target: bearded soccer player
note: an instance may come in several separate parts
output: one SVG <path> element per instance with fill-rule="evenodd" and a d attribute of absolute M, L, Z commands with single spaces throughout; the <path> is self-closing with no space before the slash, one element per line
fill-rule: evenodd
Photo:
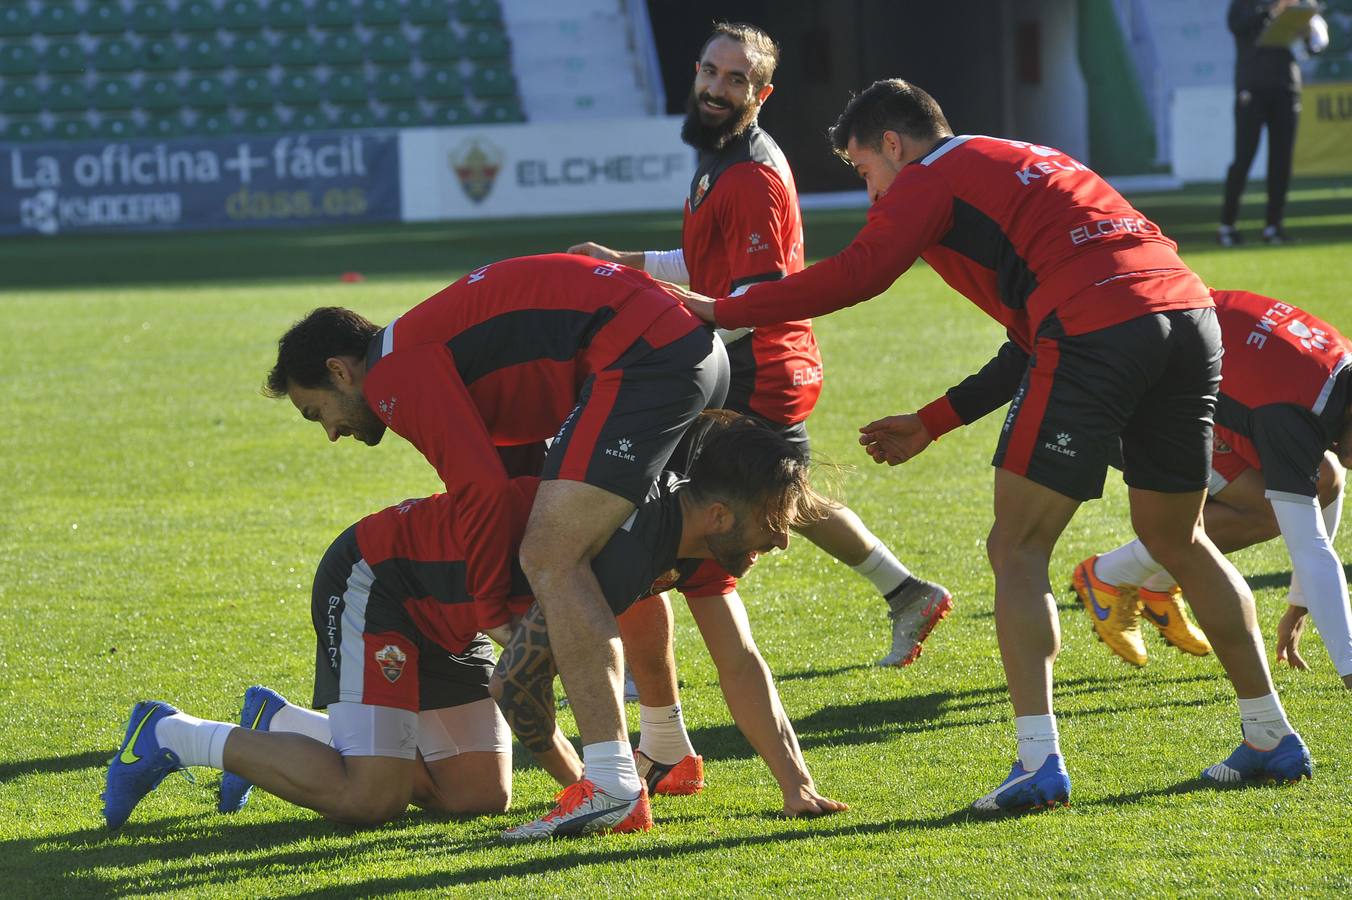
<path fill-rule="evenodd" d="M 684 593 L 718 672 L 719 682 L 735 723 L 774 774 L 782 793 L 784 814 L 791 816 L 830 814 L 849 807 L 818 793 L 768 669 L 754 643 L 746 611 L 736 591 L 736 578 L 746 572 L 762 553 L 787 547 L 790 526 L 820 516 L 831 504 L 811 487 L 806 466 L 792 444 L 757 419 L 706 416 L 691 429 L 696 433 L 688 479 L 668 471 L 654 485 L 645 501 L 591 563 L 613 612 L 625 624 L 625 612 L 642 597 L 673 587 Z M 533 607 L 504 649 L 490 687 L 519 741 L 553 767 L 551 747 L 566 747 L 555 726 L 551 642 L 552 626 Z M 534 823 L 506 831 L 506 840 L 526 840 L 578 834 L 590 830 L 636 830 L 644 825 L 584 782 L 564 787 L 554 811 Z M 625 630 L 626 653 L 632 649 L 634 634 Z M 635 668 L 641 699 L 646 689 Z M 650 784 L 655 785 L 662 772 L 652 772 Z"/>
<path fill-rule="evenodd" d="M 104 815 L 111 828 L 121 827 L 140 800 L 174 770 L 195 765 L 222 769 L 219 810 L 228 813 L 242 809 L 253 785 L 341 823 L 376 824 L 399 817 L 411 801 L 425 808 L 457 814 L 506 811 L 511 795 L 511 735 L 487 689 L 494 661 L 490 644 L 479 632 L 475 606 L 465 587 L 465 558 L 451 523 L 454 507 L 443 495 L 425 500 L 410 500 L 363 519 L 336 538 L 318 565 L 312 589 L 312 619 L 317 639 L 314 707 L 328 709 L 328 716 L 290 703 L 274 691 L 257 685 L 246 692 L 239 726 L 196 718 L 160 701 L 140 701 L 133 710 L 120 751 L 110 762 L 106 778 Z M 504 501 L 525 513 L 533 491 L 515 482 Z M 529 603 L 528 589 L 518 571 L 511 591 Z"/>
<path fill-rule="evenodd" d="M 640 268 L 665 281 L 689 284 L 692 290 L 714 296 L 728 295 L 754 283 L 778 279 L 803 269 L 802 223 L 793 176 L 782 151 L 756 120 L 771 92 L 780 49 L 767 33 L 749 24 L 719 23 L 705 43 L 698 59 L 681 137 L 701 154 L 685 207 L 682 248 L 663 251 L 618 251 L 590 242 L 572 246 L 569 251 Z M 732 376 L 726 407 L 773 423 L 810 458 L 810 446 L 806 423 L 822 389 L 824 367 L 809 319 L 718 332 L 728 347 Z M 952 609 L 952 599 L 944 587 L 915 577 L 848 507 L 835 506 L 823 519 L 801 528 L 800 534 L 871 581 L 887 602 L 892 626 L 892 647 L 878 665 L 905 667 L 917 658 L 930 631 Z"/>
<path fill-rule="evenodd" d="M 316 309 L 283 337 L 267 389 L 274 396 L 287 396 L 305 418 L 321 423 L 331 441 L 347 435 L 375 445 L 387 427 L 409 440 L 434 465 L 458 508 L 455 523 L 466 551 L 466 577 L 482 629 L 505 643 L 516 610 L 507 603 L 513 533 L 520 534 L 511 506 L 500 501 L 510 482 L 495 447 L 530 445 L 554 437 L 520 545 L 520 561 L 541 607 L 554 624 L 554 653 L 582 735 L 586 781 L 616 801 L 636 805 L 646 796 L 630 750 L 622 714 L 619 631 L 588 563 L 643 498 L 685 429 L 703 408 L 719 405 L 726 391 L 727 357 L 714 337 L 646 273 L 565 253 L 505 260 L 475 270 L 381 329 L 349 310 Z"/>
<path fill-rule="evenodd" d="M 1250 591 L 1207 537 L 1202 519 L 1221 354 L 1220 334 L 1208 289 L 1178 257 L 1175 244 L 1087 167 L 1053 148 L 980 136 L 954 136 L 935 99 L 902 79 L 878 81 L 851 100 L 830 132 L 833 146 L 865 181 L 872 204 L 866 225 L 842 253 L 779 281 L 751 285 L 741 296 L 718 299 L 689 295 L 687 305 L 720 327 L 735 328 L 829 313 L 879 295 L 920 258 L 1006 329 L 1010 340 L 1030 356 L 993 457 L 995 521 L 986 544 L 996 582 L 996 629 L 1016 722 L 1019 754 L 1006 781 L 974 802 L 975 809 L 996 812 L 1055 806 L 1067 802 L 1070 788 L 1052 708 L 1052 665 L 1059 648 L 1059 628 L 1047 570 L 1052 549 L 1081 502 L 1100 497 L 1109 461 L 1121 447 L 1135 531 L 1153 556 L 1178 578 L 1237 692 L 1245 742 L 1223 763 L 1206 769 L 1206 778 L 1296 780 L 1313 772 L 1309 753 L 1287 719 L 1270 679 Z M 934 431 L 961 417 L 943 401 L 914 414 L 888 417 L 863 426 L 860 440 L 875 461 L 898 465 L 929 445 Z"/>
<path fill-rule="evenodd" d="M 1344 686 L 1352 689 L 1352 621 L 1343 566 L 1332 545 L 1343 507 L 1343 468 L 1328 450 L 1336 448 L 1344 463 L 1352 462 L 1352 343 L 1331 325 L 1290 304 L 1247 292 L 1215 291 L 1213 295 L 1226 349 L 1211 464 L 1211 479 L 1204 517 L 1207 533 L 1222 551 L 1229 552 L 1282 535 L 1294 569 L 1286 609 L 1278 628 L 1277 658 L 1297 668 L 1308 668 L 1298 649 L 1307 614 L 1311 615 Z M 1097 630 L 1114 653 L 1139 666 L 1147 661 L 1138 623 L 1143 615 L 1183 650 L 1192 646 L 1176 630 L 1186 623 L 1175 580 L 1137 540 L 1085 561 L 1075 568 L 1074 583 Z"/>

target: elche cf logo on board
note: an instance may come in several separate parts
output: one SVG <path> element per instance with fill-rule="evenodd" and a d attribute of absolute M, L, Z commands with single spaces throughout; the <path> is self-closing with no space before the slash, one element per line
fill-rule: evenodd
<path fill-rule="evenodd" d="M 505 154 L 498 146 L 483 138 L 468 138 L 448 154 L 450 167 L 455 174 L 466 196 L 475 204 L 482 203 L 490 193 L 504 162 Z"/>
<path fill-rule="evenodd" d="M 392 645 L 386 645 L 374 654 L 374 658 L 383 674 L 389 682 L 394 683 L 400 678 L 407 660 L 406 655 L 398 646 Z"/>

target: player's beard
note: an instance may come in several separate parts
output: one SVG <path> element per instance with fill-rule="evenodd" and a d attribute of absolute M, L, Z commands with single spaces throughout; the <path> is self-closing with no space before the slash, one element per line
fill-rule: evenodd
<path fill-rule="evenodd" d="M 369 446 L 375 446 L 380 443 L 386 428 L 385 423 L 371 410 L 362 394 L 358 392 L 350 395 L 342 394 L 340 402 L 344 420 L 347 424 L 346 428 L 354 438 Z"/>
<path fill-rule="evenodd" d="M 723 569 L 734 577 L 742 577 L 751 568 L 760 552 L 767 552 L 769 548 L 757 548 L 749 546 L 741 532 L 740 522 L 735 522 L 733 527 L 729 532 L 720 534 L 709 534 L 705 539 L 714 559 Z"/>
<path fill-rule="evenodd" d="M 687 113 L 682 127 L 681 136 L 684 142 L 702 152 L 715 153 L 722 151 L 730 142 L 743 134 L 756 120 L 760 105 L 754 99 L 741 106 L 731 106 L 725 119 L 719 123 L 710 124 L 703 121 L 697 90 L 693 87 L 687 101 Z"/>

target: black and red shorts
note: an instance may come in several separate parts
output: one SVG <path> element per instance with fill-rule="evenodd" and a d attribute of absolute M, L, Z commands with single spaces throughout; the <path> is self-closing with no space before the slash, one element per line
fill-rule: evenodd
<path fill-rule="evenodd" d="M 422 635 L 405 609 L 405 601 L 424 599 L 421 593 L 413 593 L 410 587 L 424 580 L 404 568 L 426 564 L 397 558 L 371 566 L 361 555 L 354 525 L 333 541 L 317 569 L 312 594 L 312 617 L 317 639 L 314 708 L 322 708 L 339 701 L 398 708 L 414 712 L 458 706 L 489 697 L 488 684 L 495 661 L 491 643 L 481 635 L 460 652 L 453 653 Z"/>
<path fill-rule="evenodd" d="M 701 327 L 655 349 L 641 338 L 606 368 L 586 378 L 577 404 L 562 424 L 545 459 L 542 478 L 580 481 L 593 485 L 639 505 L 665 465 L 684 432 L 701 410 L 720 407 L 728 390 L 728 361 L 723 345 L 710 330 Z"/>
<path fill-rule="evenodd" d="M 1129 486 L 1172 494 L 1206 489 L 1211 459 L 1213 419 L 1220 380 L 1221 336 L 1213 308 L 1152 313 L 1086 334 L 1067 336 L 1052 316 L 1041 325 L 1029 366 L 1009 408 L 992 463 L 1078 501 L 1101 497 L 1108 465 L 1117 459 L 1119 443 L 1124 480 Z"/>

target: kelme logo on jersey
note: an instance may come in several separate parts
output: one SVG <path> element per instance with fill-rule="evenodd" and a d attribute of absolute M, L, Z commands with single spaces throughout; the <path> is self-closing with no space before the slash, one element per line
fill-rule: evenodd
<path fill-rule="evenodd" d="M 1069 445 L 1072 440 L 1072 436 L 1063 432 L 1057 434 L 1055 442 L 1044 442 L 1044 447 L 1049 450 L 1072 458 L 1077 455 L 1077 450 L 1069 448 Z"/>
<path fill-rule="evenodd" d="M 632 443 L 631 439 L 625 438 L 617 439 L 615 448 L 605 448 L 606 455 L 626 460 L 632 462 L 637 462 L 636 457 L 630 451 L 632 447 Z"/>
<path fill-rule="evenodd" d="M 377 408 L 380 415 L 387 425 L 392 424 L 392 419 L 394 414 L 397 401 L 397 397 L 392 397 L 378 401 Z"/>
<path fill-rule="evenodd" d="M 748 247 L 746 253 L 751 254 L 770 249 L 770 242 L 762 240 L 762 235 L 757 232 L 752 232 L 748 237 Z"/>
<path fill-rule="evenodd" d="M 505 153 L 491 142 L 481 138 L 469 138 L 449 153 L 449 163 L 467 197 L 475 204 L 480 204 L 487 198 L 503 165 Z"/>
<path fill-rule="evenodd" d="M 374 658 L 386 678 L 390 683 L 394 683 L 400 678 L 407 660 L 406 654 L 398 647 L 394 645 L 386 645 L 374 654 Z"/>
<path fill-rule="evenodd" d="M 1307 350 L 1314 350 L 1321 351 L 1327 349 L 1329 342 L 1328 332 L 1318 328 L 1313 328 L 1298 320 L 1293 320 L 1287 326 L 1288 330 L 1299 339 L 1300 344 Z"/>

